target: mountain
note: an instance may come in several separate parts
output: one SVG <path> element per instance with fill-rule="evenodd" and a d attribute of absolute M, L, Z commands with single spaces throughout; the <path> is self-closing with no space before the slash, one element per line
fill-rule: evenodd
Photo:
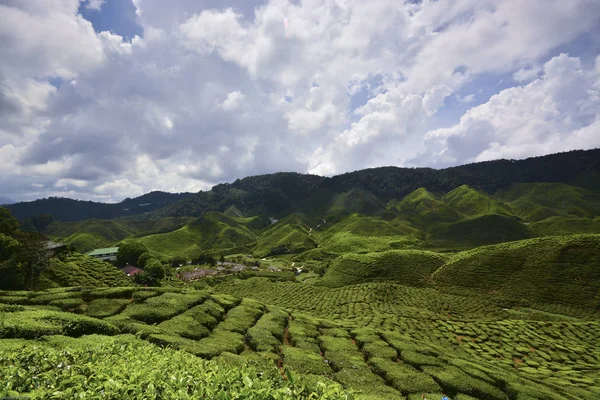
<path fill-rule="evenodd" d="M 20 202 L 6 206 L 15 217 L 24 222 L 33 216 L 46 215 L 52 216 L 54 220 L 63 221 L 76 221 L 93 218 L 106 219 L 137 216 L 146 214 L 168 205 L 192 196 L 192 193 L 170 193 L 155 191 L 132 199 L 128 198 L 119 203 L 113 204 L 85 201 L 54 197 L 27 202 Z"/>
<path fill-rule="evenodd" d="M 8 205 L 13 204 L 16 202 L 8 198 L 4 197 L 0 197 L 0 205 Z"/>
<path fill-rule="evenodd" d="M 600 187 L 600 149 L 584 151 L 574 151 L 520 160 L 501 160 L 477 163 L 444 169 L 383 167 L 347 173 L 329 178 L 292 173 L 282 173 L 249 177 L 213 187 L 210 191 L 198 193 L 154 212 L 153 216 L 199 216 L 211 211 L 224 211 L 233 206 L 244 215 L 262 214 L 282 217 L 291 213 L 300 212 L 311 214 L 335 216 L 347 215 L 356 212 L 374 214 L 382 212 L 382 205 L 394 199 L 401 199 L 418 189 L 422 188 L 434 194 L 444 194 L 465 185 L 481 192 L 484 197 L 519 183 L 562 183 L 597 192 Z M 492 203 L 480 207 L 495 207 Z"/>

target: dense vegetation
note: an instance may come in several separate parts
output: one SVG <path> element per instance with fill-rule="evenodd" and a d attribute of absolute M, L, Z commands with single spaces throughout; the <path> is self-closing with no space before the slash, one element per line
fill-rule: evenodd
<path fill-rule="evenodd" d="M 7 209 L 0 209 L 0 336 L 0 397 L 63 398 L 104 396 L 108 398 L 388 399 L 517 400 L 600 399 L 600 210 L 599 150 L 563 154 L 526 160 L 482 163 L 443 170 L 386 168 L 360 171 L 331 178 L 285 173 L 244 179 L 217 187 L 156 211 L 149 220 L 100 219 L 60 223 L 45 215 L 32 216 L 24 225 L 71 245 L 70 250 L 49 258 L 38 234 L 24 233 Z M 134 265 L 145 269 L 132 279 L 110 264 L 72 251 L 101 246 L 118 246 L 116 266 Z M 185 282 L 176 277 L 183 272 L 202 276 Z"/>
<path fill-rule="evenodd" d="M 32 216 L 49 215 L 55 220 L 62 221 L 76 221 L 95 218 L 106 219 L 130 216 L 138 216 L 158 209 L 191 196 L 191 193 L 182 193 L 176 194 L 156 191 L 132 199 L 128 198 L 118 203 L 112 204 L 76 200 L 65 198 L 52 197 L 28 202 L 22 202 L 6 205 L 13 215 L 24 222 Z"/>

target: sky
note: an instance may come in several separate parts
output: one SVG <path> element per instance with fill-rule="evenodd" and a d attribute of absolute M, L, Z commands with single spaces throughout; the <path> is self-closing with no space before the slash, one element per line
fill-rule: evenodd
<path fill-rule="evenodd" d="M 53 196 L 111 202 L 153 191 L 194 192 L 251 175 L 289 171 L 329 176 L 350 171 L 380 166 L 427 167 L 438 168 L 502 158 L 517 159 L 571 150 L 600 147 L 600 1 L 596 0 L 225 0 L 0 0 L 0 196 L 20 201 Z"/>

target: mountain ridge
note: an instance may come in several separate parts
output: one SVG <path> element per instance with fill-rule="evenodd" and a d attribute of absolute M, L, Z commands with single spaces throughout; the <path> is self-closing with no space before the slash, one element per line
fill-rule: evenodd
<path fill-rule="evenodd" d="M 48 214 L 59 221 L 76 221 L 92 218 L 127 218 L 148 219 L 166 217 L 198 217 L 212 211 L 224 212 L 229 209 L 235 210 L 238 215 L 262 215 L 279 217 L 298 212 L 311 212 L 335 214 L 334 210 L 374 213 L 383 212 L 381 205 L 395 199 L 401 199 L 418 189 L 423 188 L 435 195 L 448 193 L 464 184 L 489 195 L 516 183 L 564 183 L 594 191 L 600 186 L 600 149 L 588 150 L 579 150 L 519 160 L 500 160 L 480 162 L 442 169 L 424 168 L 380 167 L 360 170 L 329 177 L 289 172 L 251 176 L 228 183 L 216 184 L 211 190 L 194 193 L 180 193 L 152 192 L 133 199 L 127 199 L 115 204 L 89 202 L 64 198 L 51 198 L 13 204 L 7 206 L 16 217 L 22 221 L 33 216 Z"/>

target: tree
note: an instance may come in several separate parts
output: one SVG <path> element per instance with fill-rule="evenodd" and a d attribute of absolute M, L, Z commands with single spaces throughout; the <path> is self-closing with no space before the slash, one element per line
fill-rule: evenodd
<path fill-rule="evenodd" d="M 225 260 L 225 258 L 223 254 L 220 255 L 220 260 L 219 260 L 222 266 L 224 264 Z"/>
<path fill-rule="evenodd" d="M 29 234 L 23 234 L 20 242 L 21 244 L 16 255 L 16 261 L 24 276 L 24 287 L 28 286 L 30 290 L 33 290 L 33 282 L 34 278 L 40 275 L 49 265 L 49 259 L 45 245 L 40 236 L 36 233 L 31 233 Z"/>
<path fill-rule="evenodd" d="M 214 256 L 210 255 L 207 255 L 206 258 L 206 264 L 210 264 L 209 265 L 214 267 L 217 263 L 217 262 Z"/>
<path fill-rule="evenodd" d="M 187 260 L 185 258 L 181 257 L 176 257 L 172 259 L 170 263 L 172 268 L 176 268 L 186 264 L 187 262 Z"/>
<path fill-rule="evenodd" d="M 144 270 L 145 273 L 151 276 L 154 281 L 158 281 L 165 278 L 165 270 L 161 263 L 155 258 L 154 259 L 150 259 L 147 263 L 146 267 Z"/>
<path fill-rule="evenodd" d="M 136 266 L 143 269 L 146 265 L 148 261 L 154 258 L 155 259 L 156 257 L 150 253 L 146 251 L 139 256 Z"/>
<path fill-rule="evenodd" d="M 8 260 L 14 255 L 14 253 L 19 246 L 19 242 L 14 238 L 3 233 L 0 233 L 0 262 Z"/>
<path fill-rule="evenodd" d="M 121 244 L 117 253 L 117 267 L 123 267 L 129 264 L 130 265 L 137 266 L 138 260 L 143 253 L 148 252 L 147 247 L 143 243 L 135 242 Z"/>
<path fill-rule="evenodd" d="M 42 232 L 47 226 L 53 222 L 54 222 L 54 220 L 52 216 L 47 214 L 42 214 L 44 215 L 35 215 L 31 217 L 30 218 L 31 223 L 35 228 L 38 232 Z"/>
<path fill-rule="evenodd" d="M 13 217 L 9 210 L 5 208 L 0 208 L 0 233 L 4 234 L 8 236 L 13 236 L 13 238 L 15 234 L 19 229 L 19 221 Z"/>

